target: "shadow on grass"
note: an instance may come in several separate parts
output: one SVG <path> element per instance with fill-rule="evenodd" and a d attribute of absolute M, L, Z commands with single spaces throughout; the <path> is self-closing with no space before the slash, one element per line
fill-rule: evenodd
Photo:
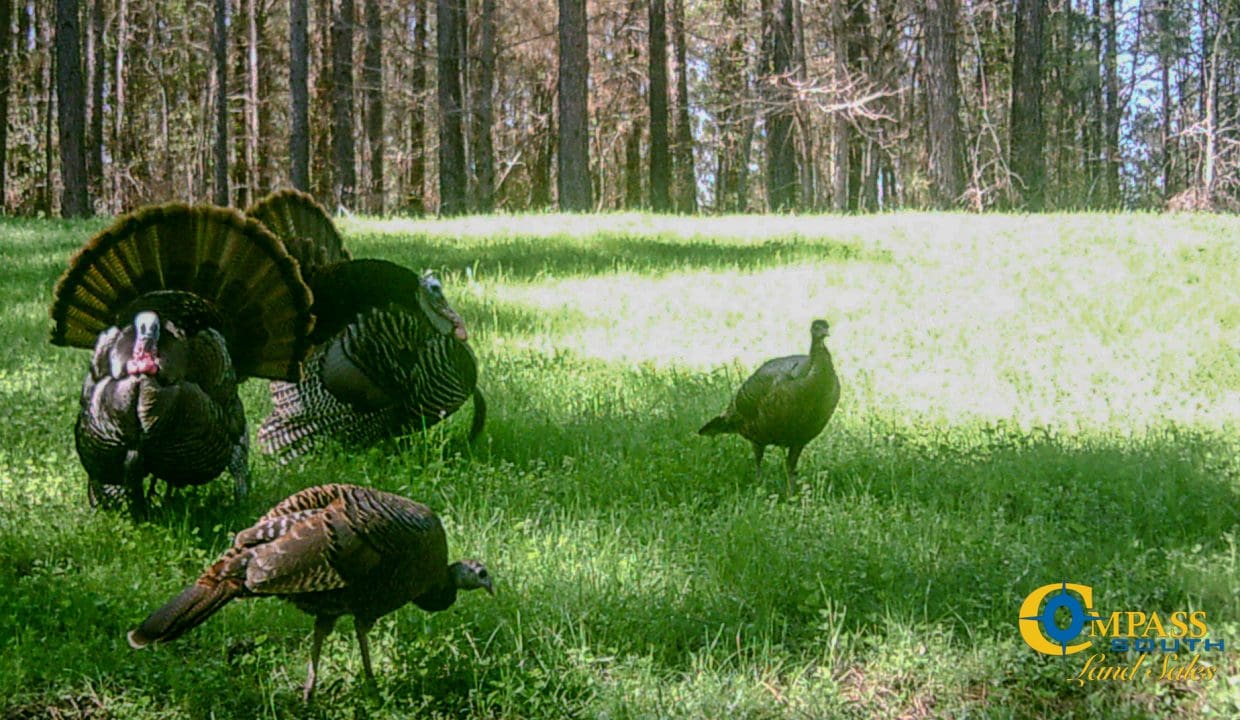
<path fill-rule="evenodd" d="M 87 533 L 62 529 L 24 553 L 21 573 L 0 572 L 0 608 L 21 621 L 19 651 L 31 653 L 30 680 L 35 688 L 60 687 L 65 679 L 47 668 L 80 666 L 62 656 L 69 648 L 95 658 L 123 651 L 123 630 L 210 561 L 232 532 L 246 526 L 275 500 L 308 484 L 346 481 L 373 485 L 424 500 L 453 520 L 453 549 L 478 547 L 480 534 L 503 591 L 494 600 L 472 595 L 433 620 L 411 608 L 381 622 L 382 692 L 450 715 L 467 707 L 533 707 L 543 701 L 587 705 L 595 677 L 579 653 L 650 659 L 657 673 L 684 674 L 705 654 L 724 666 L 844 653 L 849 662 L 883 658 L 885 635 L 895 625 L 924 629 L 945 627 L 961 648 L 1013 640 L 1019 600 L 1037 586 L 1066 580 L 1094 585 L 1098 610 L 1176 610 L 1192 605 L 1224 618 L 1240 612 L 1225 561 L 1238 507 L 1236 439 L 1168 426 L 1141 436 L 1071 435 L 999 424 L 927 428 L 905 418 L 857 418 L 845 406 L 803 458 L 804 488 L 785 497 L 780 463 L 769 458 L 761 485 L 753 482 L 748 447 L 736 438 L 699 438 L 693 432 L 731 393 L 726 373 L 704 375 L 534 355 L 511 359 L 494 378 L 490 426 L 475 457 L 443 460 L 414 446 L 395 455 L 330 453 L 282 467 L 258 460 L 252 497 L 233 505 L 228 478 L 173 498 L 150 525 L 132 526 L 124 516 L 76 521 Z M 293 642 L 307 622 L 299 614 L 273 631 L 235 613 L 204 636 L 182 640 L 174 652 L 140 657 L 144 687 L 175 691 L 190 708 L 207 702 L 201 688 L 235 684 L 234 669 L 219 666 L 218 635 L 274 633 L 279 640 L 260 659 L 266 675 L 247 669 L 234 697 L 264 702 L 264 677 L 276 677 L 291 709 L 299 680 L 306 647 Z M 127 544 L 104 552 L 87 537 L 111 522 Z M 331 670 L 349 703 L 361 678 L 346 676 L 336 658 Z M 355 653 L 346 626 L 332 646 L 333 657 Z M 183 670 L 185 656 L 204 663 L 205 678 L 196 681 Z M 578 378 L 557 384 L 521 381 L 570 371 Z M 106 579 L 129 565 L 141 587 Z M 54 614 L 28 610 L 54 598 L 69 598 Z M 179 549 L 174 554 L 145 542 L 161 538 Z M 844 636 L 845 650 L 827 648 L 827 637 Z M 489 641 L 484 653 L 460 634 Z M 276 611 L 263 606 L 252 611 L 267 621 Z M 97 560 L 111 569 L 101 575 L 89 570 Z M 103 632 L 116 649 L 101 640 L 79 641 Z M 2 544 L 15 540 L 0 523 Z"/>
<path fill-rule="evenodd" d="M 608 517 L 641 548 L 685 560 L 694 568 L 689 592 L 670 587 L 651 593 L 636 587 L 609 587 L 585 596 L 576 611 L 604 619 L 608 640 L 637 653 L 655 649 L 674 668 L 686 661 L 685 650 L 702 646 L 703 628 L 746 628 L 779 635 L 770 640 L 812 648 L 821 635 L 825 608 L 846 607 L 841 626 L 849 632 L 871 632 L 889 619 L 947 625 L 963 641 L 975 630 L 1012 624 L 1021 599 L 1039 585 L 1067 580 L 1094 585 L 1102 610 L 1207 608 L 1221 618 L 1240 612 L 1240 605 L 1230 592 L 1229 539 L 1240 523 L 1240 468 L 1235 437 L 1167 425 L 1142 435 L 1068 434 L 990 423 L 948 428 L 920 426 L 902 418 L 856 418 L 845 407 L 802 459 L 803 487 L 793 498 L 785 495 L 781 450 L 768 454 L 760 485 L 754 483 L 749 445 L 739 438 L 700 438 L 694 430 L 726 401 L 730 390 L 724 378 L 601 367 L 592 375 L 628 374 L 621 386 L 642 388 L 636 396 L 572 400 L 577 393 L 503 379 L 506 397 L 496 398 L 482 464 L 491 469 L 459 480 L 454 497 L 482 496 L 515 518 L 540 516 L 547 507 L 566 508 L 591 522 Z M 551 586 L 529 589 L 553 599 L 550 613 L 569 596 Z M 539 373 L 554 373 L 555 360 L 544 358 Z M 557 409 L 544 415 L 528 413 L 530 407 Z M 572 523 L 555 531 L 573 538 Z"/>
<path fill-rule="evenodd" d="M 554 236 L 539 238 L 526 237 L 499 239 L 480 244 L 455 245 L 438 237 L 416 235 L 402 241 L 386 235 L 360 235 L 350 241 L 356 256 L 386 258 L 417 270 L 427 268 L 456 270 L 469 266 L 482 275 L 529 279 L 544 275 L 590 275 L 621 270 L 640 272 L 667 270 L 750 269 L 804 261 L 859 261 L 888 263 L 893 261 L 889 252 L 868 247 L 856 242 L 807 240 L 793 237 L 746 245 L 695 240 L 663 240 L 656 238 L 609 234 L 590 241 Z"/>

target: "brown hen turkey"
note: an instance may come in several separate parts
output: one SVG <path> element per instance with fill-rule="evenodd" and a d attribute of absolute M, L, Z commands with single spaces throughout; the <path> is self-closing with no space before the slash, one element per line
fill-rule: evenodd
<path fill-rule="evenodd" d="M 378 619 L 411 602 L 426 611 L 442 611 L 454 604 L 458 591 L 483 588 L 493 595 L 492 579 L 483 564 L 475 559 L 449 563 L 446 536 L 440 519 L 426 506 L 395 494 L 349 484 L 330 484 L 305 489 L 281 501 L 251 527 L 236 534 L 233 545 L 191 585 L 128 633 L 129 644 L 135 648 L 173 640 L 200 624 L 233 599 L 268 596 L 284 598 L 315 618 L 312 652 L 303 697 L 308 701 L 314 692 L 322 643 L 341 616 L 352 614 L 366 677 L 373 681 L 367 634 Z"/>
<path fill-rule="evenodd" d="M 832 416 L 840 398 L 840 383 L 824 339 L 829 335 L 829 324 L 824 320 L 815 320 L 811 325 L 810 354 L 781 357 L 767 361 L 744 382 L 727 409 L 700 429 L 699 434 L 708 436 L 727 433 L 739 434 L 751 442 L 756 464 L 756 478 L 760 479 L 761 465 L 766 446 L 773 445 L 787 448 L 786 469 L 790 492 L 795 481 L 798 461 L 805 445 L 821 433 Z"/>

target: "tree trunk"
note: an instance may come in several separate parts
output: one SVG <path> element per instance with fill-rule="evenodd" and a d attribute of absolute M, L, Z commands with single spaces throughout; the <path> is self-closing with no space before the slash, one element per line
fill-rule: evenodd
<path fill-rule="evenodd" d="M 10 74 L 10 50 L 12 39 L 10 29 L 12 0 L 0 0 L 0 215 L 5 214 L 7 207 L 7 177 L 6 173 L 7 159 L 8 109 L 10 96 L 13 90 L 13 78 Z"/>
<path fill-rule="evenodd" d="M 648 57 L 649 65 L 650 159 L 650 174 L 649 187 L 651 208 L 656 212 L 667 212 L 670 208 L 671 164 L 669 150 L 668 111 L 666 15 L 665 0 L 649 0 L 649 46 Z"/>
<path fill-rule="evenodd" d="M 293 188 L 308 192 L 310 188 L 309 161 L 309 116 L 308 73 L 309 69 L 308 46 L 308 11 L 307 0 L 290 0 L 290 82 L 291 108 L 289 148 L 291 168 L 290 177 Z"/>
<path fill-rule="evenodd" d="M 846 211 L 848 207 L 849 193 L 849 150 L 853 128 L 847 114 L 843 112 L 836 112 L 832 120 L 832 208 L 838 212 Z M 834 55 L 836 75 L 841 78 L 848 77 L 848 58 L 846 50 L 849 31 L 846 8 L 840 2 L 833 4 Z"/>
<path fill-rule="evenodd" d="M 230 51 L 231 74 L 235 78 L 232 89 L 237 92 L 232 99 L 232 111 L 239 108 L 239 112 L 229 114 L 231 143 L 230 152 L 231 161 L 230 182 L 232 193 L 231 206 L 244 209 L 249 203 L 247 194 L 249 189 L 250 155 L 248 146 L 249 74 L 248 70 L 247 33 L 244 20 L 247 14 L 245 8 L 247 0 L 237 0 L 229 12 L 240 10 L 240 15 L 233 13 L 232 18 L 241 17 L 243 24 L 231 33 L 230 41 L 233 46 Z"/>
<path fill-rule="evenodd" d="M 494 174 L 494 156 L 492 139 L 494 78 L 496 58 L 495 44 L 496 28 L 496 0 L 481 0 L 480 37 L 477 49 L 479 61 L 477 82 L 473 104 L 473 163 L 477 183 L 476 210 L 480 212 L 490 212 L 494 206 L 495 181 Z"/>
<path fill-rule="evenodd" d="M 959 102 L 956 41 L 957 11 L 956 0 L 928 0 L 921 5 L 924 42 L 925 79 L 928 114 L 927 136 L 930 200 L 935 207 L 946 208 L 955 206 L 963 191 L 960 161 L 963 156 L 959 120 Z"/>
<path fill-rule="evenodd" d="M 715 47 L 716 59 L 714 67 L 721 105 L 717 112 L 718 136 L 714 195 L 716 210 L 722 212 L 738 210 L 743 202 L 738 193 L 740 165 L 740 137 L 744 132 L 741 127 L 746 119 L 745 105 L 746 77 L 744 65 L 744 0 L 724 0 L 722 6 L 724 18 L 723 36 Z"/>
<path fill-rule="evenodd" d="M 1012 66 L 1012 93 L 1011 97 L 1009 167 L 1019 183 L 1021 202 L 1026 209 L 1038 211 L 1044 208 L 1045 182 L 1045 126 L 1043 116 L 1043 30 L 1046 11 L 1045 0 L 1018 0 L 1016 9 L 1014 54 Z"/>
<path fill-rule="evenodd" d="M 1101 73 L 1095 72 L 1090 79 L 1090 102 L 1087 120 L 1089 125 L 1088 164 L 1088 173 L 1090 185 L 1089 205 L 1092 209 L 1106 203 L 1105 192 L 1104 165 L 1105 107 L 1103 97 L 1103 82 Z M 1100 0 L 1091 0 L 1090 49 L 1094 63 L 1098 62 L 1102 56 L 1103 46 L 1102 41 Z"/>
<path fill-rule="evenodd" d="M 788 91 L 787 82 L 791 67 L 793 33 L 792 22 L 792 0 L 763 0 L 763 46 L 767 81 L 771 88 L 768 92 L 766 114 L 767 138 L 767 181 L 768 201 L 770 209 L 777 212 L 795 209 L 799 193 L 799 185 L 793 117 L 792 99 Z"/>
<path fill-rule="evenodd" d="M 1212 209 L 1215 202 L 1216 181 L 1218 154 L 1217 150 L 1219 69 L 1221 42 L 1228 28 L 1227 24 L 1219 23 L 1213 30 L 1213 40 L 1212 47 L 1208 60 L 1208 71 L 1205 79 L 1205 143 L 1203 163 L 1202 189 L 1207 207 Z"/>
<path fill-rule="evenodd" d="M 274 115 L 275 102 L 273 96 L 280 85 L 278 72 L 273 71 L 283 45 L 274 34 L 271 22 L 273 6 L 268 0 L 259 0 L 257 5 L 256 24 L 257 46 L 259 53 L 268 52 L 268 59 L 264 61 L 259 58 L 257 78 L 256 111 L 256 183 L 254 192 L 259 193 L 256 198 L 270 191 L 277 182 L 277 167 L 281 166 L 279 154 L 265 145 L 274 142 L 275 137 L 285 131 L 287 125 L 281 124 L 278 128 Z M 272 67 L 272 71 L 263 71 L 265 67 Z"/>
<path fill-rule="evenodd" d="M 415 0 L 410 7 L 414 14 L 412 71 L 410 79 L 412 95 L 412 104 L 409 110 L 410 116 L 409 178 L 406 204 L 409 210 L 418 214 L 425 213 L 425 182 L 426 152 L 425 131 L 427 78 L 426 61 L 428 26 L 431 0 Z"/>
<path fill-rule="evenodd" d="M 55 73 L 56 57 L 52 48 L 54 19 L 49 18 L 42 26 L 43 44 L 47 49 L 48 60 L 44 65 L 42 78 L 44 87 L 43 146 L 44 153 L 43 164 L 44 173 L 41 204 L 41 209 L 46 216 L 51 217 L 54 204 L 54 187 L 53 172 L 54 168 L 53 149 L 53 129 L 55 122 L 53 115 L 56 103 L 55 92 Z"/>
<path fill-rule="evenodd" d="M 588 131 L 588 76 L 589 72 L 586 0 L 559 0 L 558 32 L 559 36 L 558 109 L 559 116 L 557 182 L 559 208 L 564 211 L 590 211 L 593 205 L 589 160 Z"/>
<path fill-rule="evenodd" d="M 675 51 L 676 79 L 676 112 L 674 161 L 677 182 L 676 209 L 682 213 L 695 213 L 697 209 L 697 194 L 692 135 L 689 110 L 687 53 L 684 14 L 684 0 L 673 0 L 672 34 Z"/>
<path fill-rule="evenodd" d="M 540 210 L 551 206 L 551 159 L 555 145 L 552 138 L 556 134 L 552 109 L 553 92 L 548 83 L 532 79 L 529 81 L 533 86 L 534 129 L 532 133 L 534 150 L 529 169 L 530 177 L 530 193 L 529 204 L 532 209 Z"/>
<path fill-rule="evenodd" d="M 382 24 L 380 0 L 366 0 L 365 14 L 366 28 L 366 42 L 363 78 L 367 102 L 366 128 L 368 145 L 370 154 L 369 175 L 368 211 L 373 214 L 385 214 L 384 163 L 385 144 L 384 139 L 383 65 Z"/>
<path fill-rule="evenodd" d="M 309 114 L 312 150 L 311 163 L 315 169 L 312 179 L 315 194 L 325 202 L 330 202 L 335 182 L 331 143 L 334 93 L 332 42 L 333 15 L 334 11 L 332 0 L 318 0 L 315 6 L 315 21 L 318 37 L 316 42 L 318 67 L 314 83 L 313 106 Z"/>
<path fill-rule="evenodd" d="M 1159 6 L 1156 12 L 1159 40 L 1158 60 L 1161 90 L 1161 170 L 1162 198 L 1165 202 L 1172 196 L 1173 192 L 1171 175 L 1173 134 L 1172 129 L 1172 112 L 1170 70 L 1173 61 L 1171 46 L 1173 39 L 1170 26 L 1171 8 L 1170 0 L 1160 0 Z"/>
<path fill-rule="evenodd" d="M 803 209 L 814 209 L 816 202 L 816 191 L 814 133 L 813 121 L 806 103 L 797 98 L 794 103 L 794 118 L 800 141 L 799 152 L 799 192 L 798 205 Z M 804 22 L 804 0 L 792 0 L 792 26 L 793 30 L 792 57 L 793 73 L 797 81 L 804 84 L 808 82 L 808 61 L 807 57 Z"/>
<path fill-rule="evenodd" d="M 464 0 L 437 0 L 438 100 L 440 113 L 439 132 L 439 165 L 440 215 L 457 215 L 466 211 L 466 183 L 462 113 L 461 61 L 460 52 L 464 30 Z"/>
<path fill-rule="evenodd" d="M 215 0 L 214 11 L 214 48 L 216 79 L 215 119 L 216 123 L 214 154 L 214 202 L 219 206 L 230 206 L 228 134 L 228 20 L 229 0 Z"/>
<path fill-rule="evenodd" d="M 257 200 L 259 191 L 258 174 L 258 161 L 259 129 L 258 112 L 259 92 L 258 69 L 258 22 L 256 0 L 246 0 L 246 78 L 245 117 L 245 166 L 246 170 L 245 183 L 246 202 L 238 207 L 244 207 Z"/>
<path fill-rule="evenodd" d="M 1104 181 L 1106 204 L 1113 207 L 1120 203 L 1119 171 L 1120 167 L 1119 140 L 1120 110 L 1119 105 L 1118 66 L 1118 38 L 1116 0 L 1103 0 L 1102 4 L 1103 16 L 1102 20 L 1105 43 L 1103 55 L 1104 109 Z"/>
<path fill-rule="evenodd" d="M 333 16 L 332 31 L 333 108 L 332 139 L 332 152 L 334 169 L 333 200 L 337 208 L 353 209 L 356 189 L 356 173 L 353 128 L 354 93 L 353 64 L 353 33 L 355 14 L 353 0 L 338 0 Z"/>
<path fill-rule="evenodd" d="M 641 142 L 643 130 L 639 119 L 634 118 L 626 133 L 624 155 L 625 188 L 624 193 L 624 207 L 628 209 L 639 209 L 642 205 L 642 178 L 641 155 Z"/>
<path fill-rule="evenodd" d="M 86 154 L 83 144 L 85 132 L 85 95 L 83 88 L 80 39 L 81 35 L 80 0 L 56 0 L 56 68 L 58 132 L 61 168 L 62 189 L 61 214 L 65 217 L 89 217 L 92 213 L 87 189 Z"/>
<path fill-rule="evenodd" d="M 103 176 L 103 90 L 105 74 L 104 35 L 104 14 L 103 0 L 90 0 L 90 26 L 86 34 L 86 51 L 88 94 L 88 109 L 87 116 L 89 127 L 86 140 L 88 191 L 94 197 L 100 198 L 104 195 Z M 7 46 L 8 25 L 6 21 L 0 23 Z M 0 0 L 0 4 L 8 5 L 9 0 Z M 7 76 L 6 72 L 0 70 L 0 76 Z"/>

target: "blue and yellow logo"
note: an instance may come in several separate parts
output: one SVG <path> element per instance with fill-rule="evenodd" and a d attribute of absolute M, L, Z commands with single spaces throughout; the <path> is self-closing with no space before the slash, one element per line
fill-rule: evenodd
<path fill-rule="evenodd" d="M 1086 649 L 1092 645 L 1090 641 L 1074 643 L 1086 628 L 1086 622 L 1102 620 L 1100 616 L 1092 614 L 1093 592 L 1091 586 L 1063 583 L 1040 586 L 1026 597 L 1020 608 L 1019 628 L 1022 637 L 1029 646 L 1041 653 L 1051 655 L 1070 655 Z M 1056 615 L 1063 609 L 1070 615 L 1068 625 L 1060 627 Z M 1050 600 L 1042 604 L 1049 596 Z"/>
<path fill-rule="evenodd" d="M 1094 609 L 1094 590 L 1088 585 L 1062 582 L 1040 586 L 1026 596 L 1020 607 L 1018 625 L 1022 639 L 1035 651 L 1047 655 L 1066 656 L 1081 652 L 1101 641 L 1103 650 L 1123 657 L 1124 663 L 1108 665 L 1106 653 L 1095 651 L 1076 675 L 1066 679 L 1083 685 L 1087 681 L 1130 681 L 1138 677 L 1160 680 L 1206 680 L 1215 678 L 1215 667 L 1202 659 L 1203 653 L 1223 653 L 1226 641 L 1209 637 L 1206 611 L 1147 612 L 1134 610 L 1116 611 L 1103 616 Z M 1148 656 L 1156 653 L 1161 657 L 1161 663 L 1153 661 L 1141 672 Z M 1181 664 L 1181 652 L 1189 664 Z"/>

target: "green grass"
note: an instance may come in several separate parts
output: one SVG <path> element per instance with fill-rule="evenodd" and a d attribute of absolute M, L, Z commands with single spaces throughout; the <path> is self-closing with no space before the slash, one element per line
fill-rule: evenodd
<path fill-rule="evenodd" d="M 901 214 L 872 217 L 675 219 L 641 215 L 488 217 L 426 222 L 353 220 L 343 226 L 353 253 L 437 270 L 471 331 L 491 409 L 487 433 L 472 453 L 461 441 L 470 410 L 428 435 L 360 454 L 324 453 L 283 467 L 256 457 L 251 497 L 234 505 L 228 479 L 175 497 L 148 524 L 89 510 L 70 431 L 87 354 L 46 344 L 50 290 L 71 251 L 102 224 L 0 220 L 0 401 L 8 417 L 0 444 L 0 717 L 231 718 L 547 718 L 1070 717 L 1236 717 L 1240 707 L 1240 219 L 1214 216 Z M 189 581 L 267 506 L 301 487 L 333 480 L 370 484 L 426 501 L 445 518 L 453 555 L 482 557 L 497 577 L 498 597 L 467 594 L 450 611 L 431 616 L 409 607 L 382 620 L 372 635 L 378 685 L 368 690 L 348 621 L 328 643 L 316 703 L 300 706 L 311 622 L 292 607 L 273 600 L 236 603 L 175 644 L 134 653 L 124 632 Z M 1213 632 L 1231 645 L 1214 682 L 1068 684 L 1082 660 L 1038 656 L 1016 633 L 1017 606 L 1031 589 L 1062 580 L 1091 584 L 1100 610 L 1206 610 Z M 707 439 L 694 434 L 759 362 L 805 349 L 814 317 L 827 317 L 844 399 L 825 433 L 806 449 L 799 492 L 787 497 L 778 451 L 755 484 L 747 444 L 734 437 Z M 269 408 L 263 382 L 242 389 L 252 426 Z"/>

